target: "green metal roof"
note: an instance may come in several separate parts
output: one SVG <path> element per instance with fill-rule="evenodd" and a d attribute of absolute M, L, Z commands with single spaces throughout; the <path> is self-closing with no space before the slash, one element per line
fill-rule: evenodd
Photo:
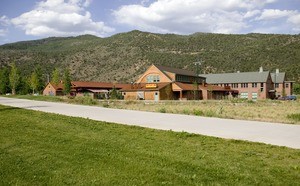
<path fill-rule="evenodd" d="M 276 73 L 276 81 L 275 78 L 275 73 L 271 73 L 271 77 L 273 82 L 276 83 L 274 82 L 279 83 L 283 83 L 285 80 L 285 73 L 284 72 L 282 73 Z"/>
<path fill-rule="evenodd" d="M 248 72 L 232 73 L 214 74 L 202 74 L 199 76 L 206 77 L 206 82 L 209 84 L 215 84 L 234 83 L 257 83 L 266 82 L 270 73 L 268 72 L 270 71 L 266 71 L 262 72 Z"/>

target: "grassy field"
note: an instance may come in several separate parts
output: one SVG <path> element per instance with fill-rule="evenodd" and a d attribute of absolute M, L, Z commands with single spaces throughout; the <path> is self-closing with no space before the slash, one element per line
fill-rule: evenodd
<path fill-rule="evenodd" d="M 300 178 L 300 151 L 283 147 L 278 147 L 269 145 L 232 140 L 227 140 L 185 133 L 178 133 L 170 131 L 161 131 L 137 127 L 120 125 L 52 114 L 9 107 L 0 106 L 0 185 L 141 185 L 261 185 L 298 185 Z"/>

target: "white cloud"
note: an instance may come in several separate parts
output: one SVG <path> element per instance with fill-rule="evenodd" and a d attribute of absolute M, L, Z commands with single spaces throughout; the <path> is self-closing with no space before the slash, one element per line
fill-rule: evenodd
<path fill-rule="evenodd" d="M 8 26 L 10 25 L 10 21 L 7 16 L 3 15 L 5 16 L 1 16 L 0 19 L 0 37 L 3 37 L 7 35 L 8 33 Z"/>
<path fill-rule="evenodd" d="M 6 36 L 8 32 L 8 30 L 6 29 L 0 29 L 0 37 Z"/>
<path fill-rule="evenodd" d="M 255 16 L 261 13 L 261 11 L 259 10 L 253 10 L 246 12 L 246 14 L 244 16 L 245 19 L 254 17 Z"/>
<path fill-rule="evenodd" d="M 292 23 L 294 25 L 293 30 L 294 32 L 299 33 L 300 33 L 300 14 L 295 14 L 297 15 L 294 15 L 290 17 L 289 16 L 288 22 Z"/>
<path fill-rule="evenodd" d="M 37 4 L 34 10 L 24 13 L 18 17 L 12 19 L 11 21 L 15 26 L 19 27 L 24 30 L 27 35 L 42 36 L 66 36 L 87 34 L 91 34 L 99 36 L 104 36 L 109 33 L 114 31 L 114 29 L 108 26 L 106 26 L 104 22 L 94 22 L 91 18 L 91 14 L 84 9 L 91 3 L 91 0 L 70 0 L 65 2 L 64 0 L 47 0 L 37 3 Z"/>
<path fill-rule="evenodd" d="M 287 10 L 271 9 L 265 9 L 260 16 L 255 19 L 258 20 L 272 20 L 281 18 L 286 17 L 287 17 L 297 14 L 297 11 Z"/>
<path fill-rule="evenodd" d="M 0 26 L 8 26 L 10 23 L 10 21 L 8 17 L 4 15 L 5 16 L 1 16 L 0 19 Z"/>
<path fill-rule="evenodd" d="M 249 18 L 259 14 L 260 12 L 259 8 L 261 8 L 267 4 L 276 2 L 273 0 L 208 0 L 158 0 L 147 6 L 139 4 L 123 6 L 113 12 L 114 17 L 118 23 L 125 24 L 143 30 L 159 32 L 168 32 L 186 34 L 195 32 L 238 33 L 249 26 L 244 19 Z"/>

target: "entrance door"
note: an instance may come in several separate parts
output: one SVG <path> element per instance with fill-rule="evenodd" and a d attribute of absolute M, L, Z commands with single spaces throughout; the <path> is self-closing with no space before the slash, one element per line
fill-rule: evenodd
<path fill-rule="evenodd" d="M 156 92 L 154 94 L 154 99 L 155 101 L 159 101 L 159 94 L 160 93 Z"/>

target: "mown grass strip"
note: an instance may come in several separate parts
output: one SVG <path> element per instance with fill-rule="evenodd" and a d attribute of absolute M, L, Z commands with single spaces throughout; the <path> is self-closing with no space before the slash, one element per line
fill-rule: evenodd
<path fill-rule="evenodd" d="M 0 185 L 129 185 L 198 185 L 202 184 L 241 185 L 251 185 L 255 184 L 266 185 L 298 185 L 300 178 L 300 150 L 255 143 L 232 140 L 226 140 L 181 132 L 162 131 L 95 121 L 15 108 L 0 105 Z"/>

